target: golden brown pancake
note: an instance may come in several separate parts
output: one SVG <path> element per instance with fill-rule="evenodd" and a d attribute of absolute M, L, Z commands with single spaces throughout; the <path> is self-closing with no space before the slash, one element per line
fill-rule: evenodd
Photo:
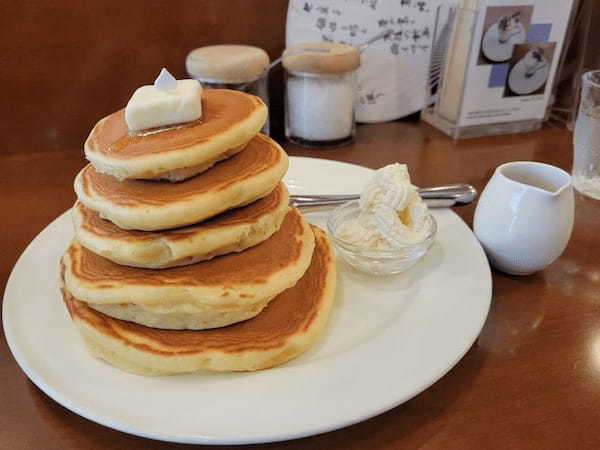
<path fill-rule="evenodd" d="M 93 354 L 124 370 L 147 375 L 161 375 L 190 372 L 201 370 L 216 371 L 247 371 L 263 369 L 284 363 L 308 349 L 326 324 L 335 294 L 336 274 L 334 257 L 326 235 L 315 226 L 316 246 L 309 268 L 295 286 L 281 293 L 255 318 L 223 328 L 199 331 L 179 331 L 155 329 L 112 318 L 94 310 L 63 287 L 63 298 L 73 320 L 83 335 L 90 350 Z"/>
<path fill-rule="evenodd" d="M 205 328 L 224 325 L 256 315 L 275 295 L 294 285 L 307 269 L 314 249 L 314 236 L 310 226 L 295 208 L 290 208 L 277 232 L 265 241 L 242 252 L 224 255 L 196 264 L 160 270 L 135 268 L 119 265 L 90 251 L 74 240 L 63 256 L 66 288 L 78 299 L 99 307 L 106 313 L 153 326 L 178 327 L 183 319 L 182 327 Z M 195 318 L 189 319 L 171 314 L 196 314 Z"/>
<path fill-rule="evenodd" d="M 119 181 L 114 177 L 100 173 L 91 165 L 86 166 L 76 177 L 75 188 L 79 201 L 123 229 L 133 229 L 149 231 L 162 230 L 193 224 L 209 218 L 229 209 L 247 204 L 269 194 L 281 180 L 288 167 L 288 157 L 277 143 L 264 135 L 257 135 L 247 145 L 243 151 L 216 165 L 210 170 L 180 183 L 171 183 L 162 181 L 132 180 Z"/>
<path fill-rule="evenodd" d="M 186 178 L 207 169 L 217 161 L 239 150 L 260 131 L 267 117 L 267 108 L 259 98 L 242 92 L 227 90 L 204 90 L 202 98 L 203 117 L 197 121 L 163 130 L 134 135 L 130 134 L 125 121 L 124 110 L 118 111 L 99 121 L 93 129 L 85 144 L 86 156 L 98 171 L 112 175 L 119 179 L 140 178 L 164 178 L 174 180 Z"/>
<path fill-rule="evenodd" d="M 283 183 L 279 184 L 269 195 L 246 206 L 227 211 L 201 223 L 185 227 L 155 232 L 149 231 L 123 230 L 107 220 L 100 218 L 99 214 L 87 208 L 79 202 L 73 206 L 72 215 L 77 238 L 80 243 L 93 252 L 119 264 L 147 268 L 165 268 L 191 264 L 232 252 L 238 252 L 255 245 L 265 240 L 278 230 L 288 209 L 289 195 Z"/>

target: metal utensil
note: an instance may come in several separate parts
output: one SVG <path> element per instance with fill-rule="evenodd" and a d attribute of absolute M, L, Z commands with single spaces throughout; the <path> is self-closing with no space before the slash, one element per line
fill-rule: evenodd
<path fill-rule="evenodd" d="M 306 47 L 304 48 L 300 48 L 294 51 L 289 53 L 285 56 L 290 56 L 296 54 L 305 52 L 322 53 L 329 53 L 329 49 L 317 48 Z M 261 78 L 265 76 L 275 67 L 280 64 L 283 60 L 283 54 L 277 58 L 268 65 L 259 76 L 258 78 Z M 246 86 L 255 81 L 250 81 L 243 84 L 238 89 L 243 90 Z"/>
<path fill-rule="evenodd" d="M 357 50 L 358 48 L 359 53 L 361 53 L 367 49 L 371 44 L 390 35 L 390 34 L 394 31 L 390 29 L 379 33 L 371 38 L 365 42 L 356 46 Z"/>
<path fill-rule="evenodd" d="M 356 46 L 360 54 L 369 47 L 373 43 L 387 36 L 392 33 L 392 30 L 386 30 L 374 36 L 368 40 Z M 329 49 L 319 48 L 313 48 L 308 46 L 301 48 L 297 49 L 293 52 L 287 54 L 286 56 L 290 56 L 299 53 L 307 52 L 320 53 L 329 53 Z M 272 69 L 278 65 L 283 61 L 283 55 L 282 55 L 273 61 L 266 67 L 261 75 L 261 77 L 265 75 Z"/>
<path fill-rule="evenodd" d="M 458 204 L 467 204 L 474 200 L 478 194 L 475 188 L 468 184 L 450 184 L 439 186 L 418 188 L 418 192 L 429 207 L 449 207 Z M 334 205 L 361 198 L 357 193 L 350 195 L 290 195 L 290 203 L 295 206 L 301 207 L 314 206 L 325 206 Z"/>

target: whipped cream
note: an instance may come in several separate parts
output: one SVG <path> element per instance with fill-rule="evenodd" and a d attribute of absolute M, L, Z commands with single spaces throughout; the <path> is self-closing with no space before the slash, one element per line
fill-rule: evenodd
<path fill-rule="evenodd" d="M 411 184 L 407 166 L 403 164 L 394 163 L 377 170 L 372 178 L 366 185 L 359 200 L 360 212 L 359 216 L 340 225 L 338 235 L 340 239 L 350 244 L 375 249 L 400 249 L 407 245 L 423 241 L 430 233 L 432 229 L 432 223 L 427 206 L 420 197 L 415 187 Z"/>

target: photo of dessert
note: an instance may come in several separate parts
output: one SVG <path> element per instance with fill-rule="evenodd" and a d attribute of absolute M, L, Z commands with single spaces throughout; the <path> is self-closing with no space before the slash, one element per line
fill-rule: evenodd
<path fill-rule="evenodd" d="M 533 6 L 513 6 L 491 7 L 487 8 L 484 24 L 484 32 L 481 47 L 481 51 L 478 64 L 486 64 L 504 62 L 510 59 L 513 55 L 513 50 L 515 45 L 525 43 L 527 36 L 527 30 L 530 24 L 533 11 Z"/>
<path fill-rule="evenodd" d="M 504 96 L 527 95 L 541 94 L 545 92 L 546 82 L 549 76 L 551 66 L 555 47 L 555 43 L 545 43 L 543 44 L 523 44 L 515 46 L 514 55 L 511 61 L 511 67 L 508 78 L 507 86 Z"/>
<path fill-rule="evenodd" d="M 85 152 L 90 163 L 75 178 L 77 202 L 71 212 L 76 235 L 61 259 L 61 288 L 64 302 L 92 354 L 128 372 L 149 375 L 163 375 L 200 371 L 251 371 L 272 367 L 293 359 L 312 345 L 326 323 L 335 295 L 336 269 L 328 239 L 323 231 L 308 223 L 297 209 L 289 206 L 289 193 L 281 181 L 288 167 L 288 156 L 275 141 L 259 133 L 267 117 L 267 108 L 259 98 L 246 93 L 223 89 L 203 89 L 197 80 L 175 80 L 164 68 L 154 83 L 137 89 L 125 108 L 97 122 L 85 144 Z"/>

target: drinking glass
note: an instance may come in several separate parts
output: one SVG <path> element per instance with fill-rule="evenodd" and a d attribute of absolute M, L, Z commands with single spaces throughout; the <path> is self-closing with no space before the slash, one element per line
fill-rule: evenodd
<path fill-rule="evenodd" d="M 572 175 L 574 188 L 581 193 L 600 200 L 600 70 L 585 73 L 582 78 L 582 88 L 580 105 L 574 131 L 573 146 L 573 166 Z"/>

